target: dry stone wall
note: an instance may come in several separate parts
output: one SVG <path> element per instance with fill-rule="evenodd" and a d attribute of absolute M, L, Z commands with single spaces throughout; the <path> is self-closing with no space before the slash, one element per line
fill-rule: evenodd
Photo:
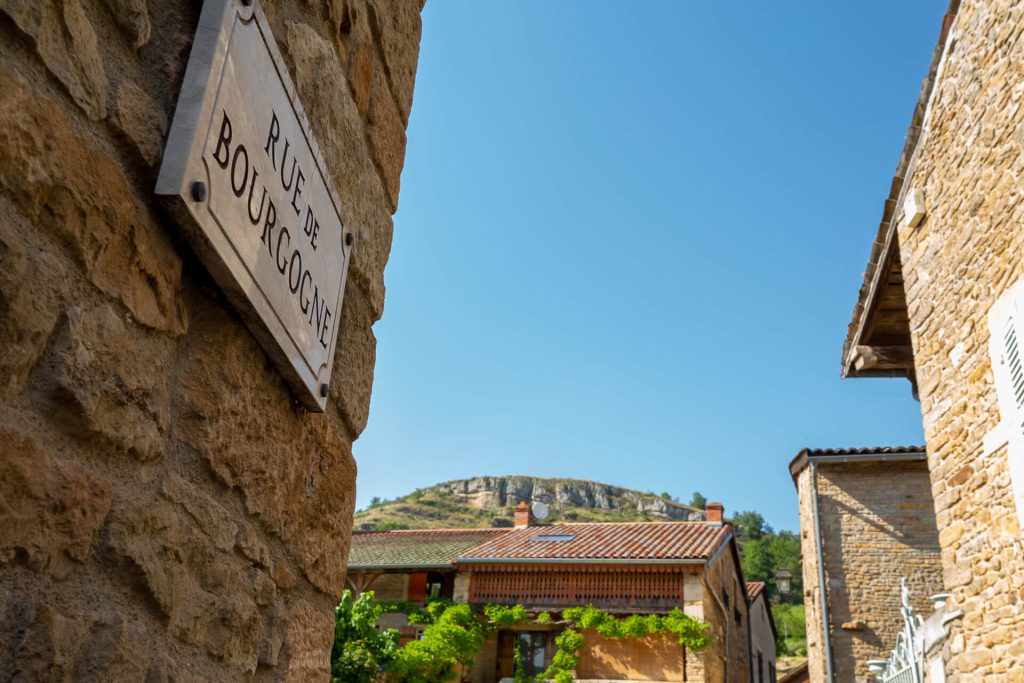
<path fill-rule="evenodd" d="M 924 190 L 928 214 L 916 229 L 902 223 L 898 234 L 946 586 L 954 595 L 953 609 L 963 609 L 963 620 L 953 622 L 947 664 L 949 680 L 970 681 L 1021 680 L 1024 663 L 1024 546 L 1012 495 L 1005 445 L 984 442 L 1000 421 L 989 350 L 988 311 L 1001 293 L 1024 276 L 1024 205 L 1021 201 L 1024 175 L 1024 95 L 1020 67 L 1024 60 L 1024 5 L 1006 0 L 987 2 L 963 1 L 955 17 L 924 126 L 915 164 L 903 185 Z"/>
<path fill-rule="evenodd" d="M 0 680 L 326 680 L 328 673 L 333 604 L 342 590 L 354 499 L 356 469 L 350 447 L 366 425 L 375 358 L 374 323 L 384 312 L 383 272 L 390 248 L 418 55 L 421 0 L 272 0 L 263 5 L 357 237 L 347 283 L 328 407 L 322 416 L 304 411 L 152 193 L 201 6 L 182 0 L 0 0 Z"/>

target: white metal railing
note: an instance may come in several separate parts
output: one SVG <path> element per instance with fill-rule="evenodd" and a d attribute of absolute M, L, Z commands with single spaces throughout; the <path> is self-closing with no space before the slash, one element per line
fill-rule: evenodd
<path fill-rule="evenodd" d="M 924 639 L 921 634 L 923 619 L 915 613 L 910 603 L 910 593 L 904 577 L 901 581 L 901 613 L 904 623 L 903 629 L 898 636 L 896 645 L 887 660 L 873 660 L 868 662 L 868 668 L 883 683 L 924 683 Z"/>
<path fill-rule="evenodd" d="M 910 593 L 904 577 L 901 581 L 901 613 L 904 625 L 897 638 L 896 644 L 887 660 L 872 660 L 867 662 L 869 670 L 881 683 L 945 683 L 944 664 L 941 657 L 941 645 L 949 636 L 951 622 L 964 616 L 962 610 L 948 611 L 947 602 L 951 596 L 947 593 L 930 596 L 935 610 L 925 618 L 915 613 L 910 603 Z M 928 666 L 926 675 L 926 659 Z"/>

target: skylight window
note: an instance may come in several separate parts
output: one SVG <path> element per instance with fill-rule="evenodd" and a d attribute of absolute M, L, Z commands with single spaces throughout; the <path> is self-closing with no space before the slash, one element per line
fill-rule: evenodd
<path fill-rule="evenodd" d="M 548 542 L 566 542 L 574 539 L 576 535 L 568 534 L 542 534 L 533 537 L 533 541 Z"/>

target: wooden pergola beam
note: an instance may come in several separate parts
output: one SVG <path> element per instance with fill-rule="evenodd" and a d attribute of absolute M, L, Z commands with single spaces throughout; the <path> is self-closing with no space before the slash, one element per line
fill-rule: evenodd
<path fill-rule="evenodd" d="M 379 572 L 356 571 L 347 573 L 345 581 L 356 596 L 369 589 L 372 584 L 380 577 L 381 573 Z"/>

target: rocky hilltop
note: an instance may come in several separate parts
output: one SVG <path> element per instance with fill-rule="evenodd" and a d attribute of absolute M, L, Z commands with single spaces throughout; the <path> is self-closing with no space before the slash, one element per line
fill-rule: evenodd
<path fill-rule="evenodd" d="M 437 484 L 394 500 L 377 503 L 356 513 L 356 526 L 364 529 L 508 526 L 512 524 L 514 506 L 520 501 L 546 503 L 550 509 L 549 521 L 683 521 L 703 519 L 704 511 L 653 494 L 597 482 L 569 479 L 522 476 L 483 476 Z"/>

